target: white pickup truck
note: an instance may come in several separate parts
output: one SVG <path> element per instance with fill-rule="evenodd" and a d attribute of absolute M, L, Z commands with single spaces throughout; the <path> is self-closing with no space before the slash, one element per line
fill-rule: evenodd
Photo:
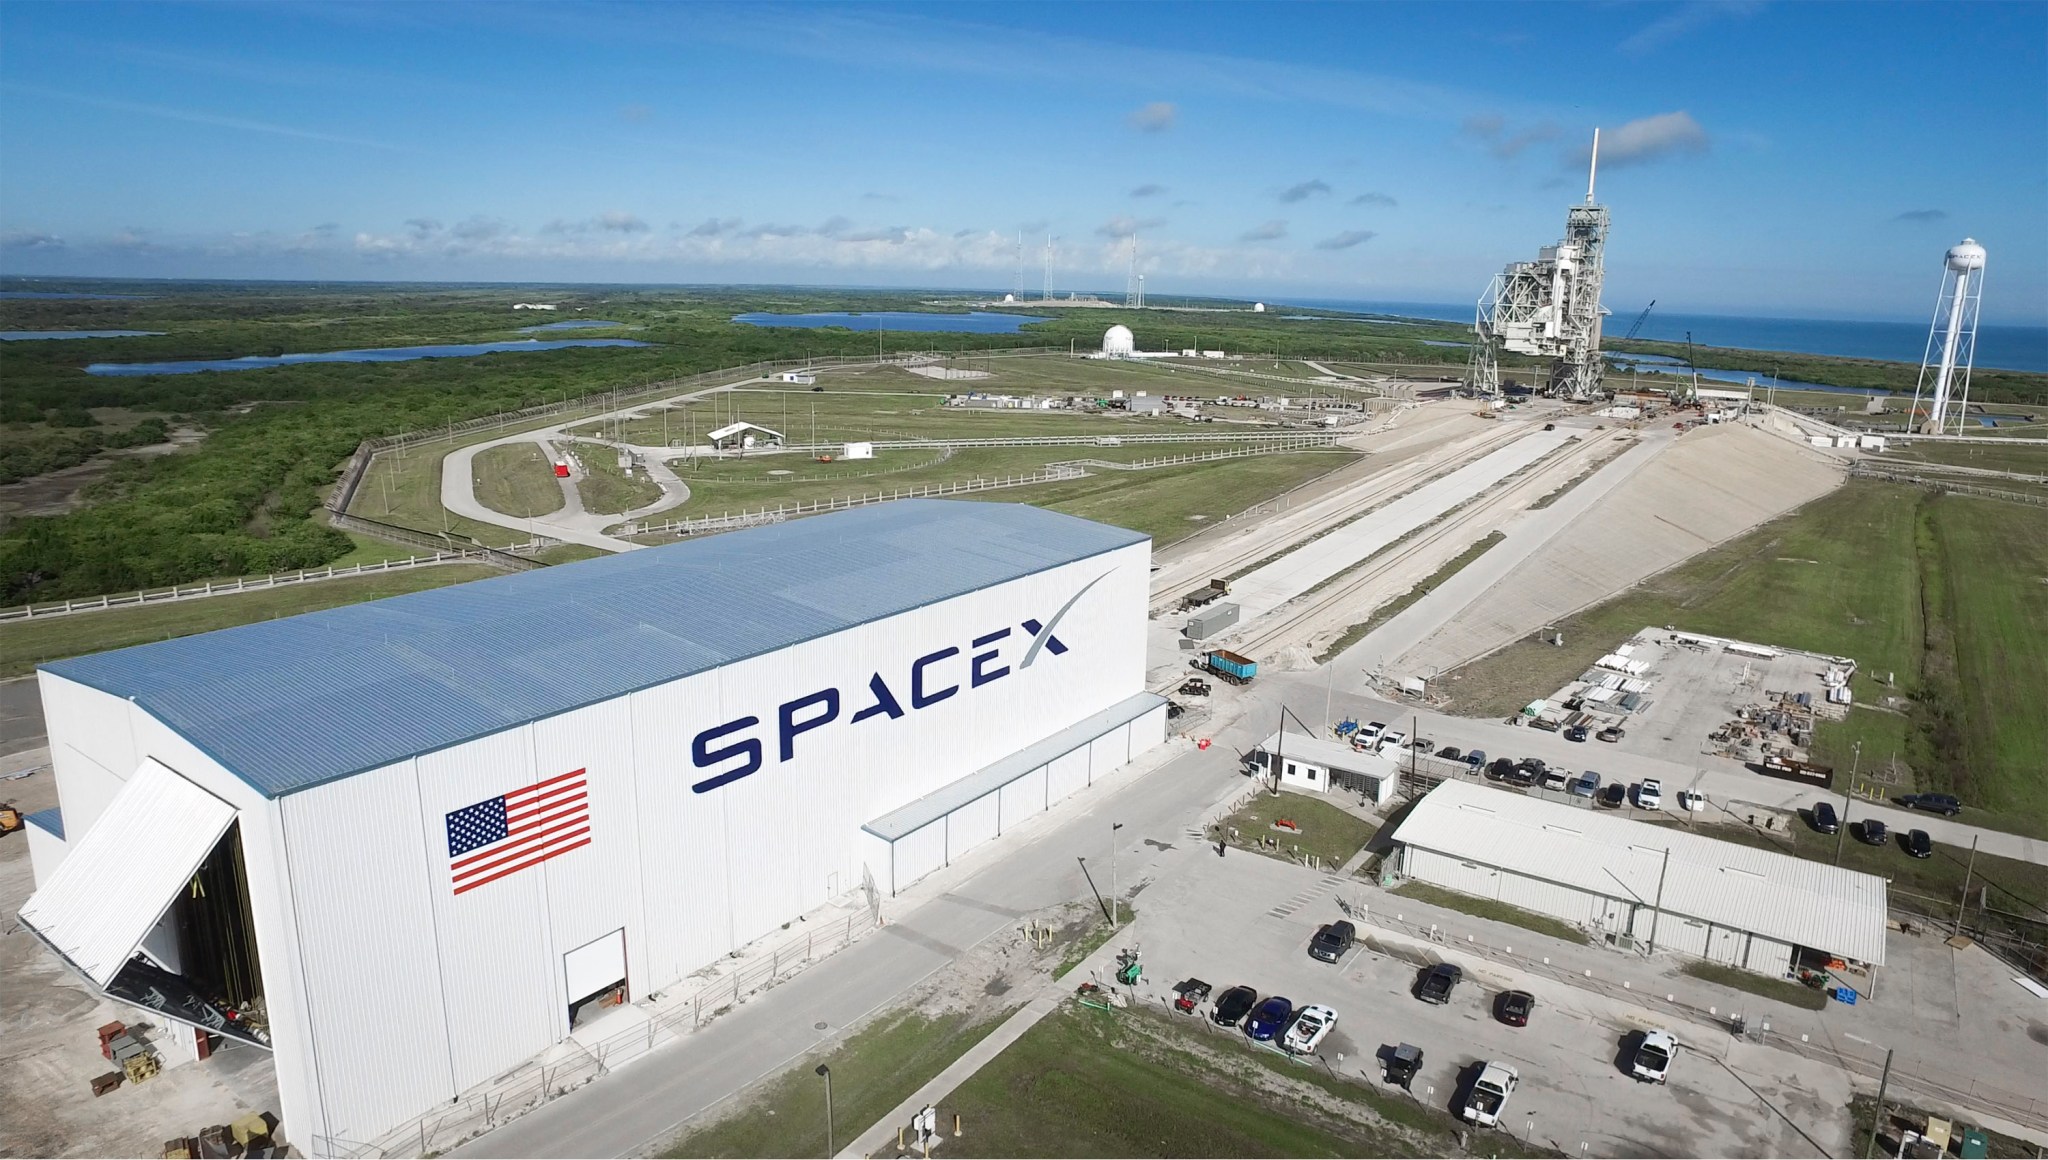
<path fill-rule="evenodd" d="M 1465 1120 L 1484 1126 L 1499 1127 L 1507 1103 L 1518 1083 L 1518 1072 L 1511 1067 L 1497 1062 L 1488 1062 L 1474 1081 L 1461 1108 L 1461 1115 Z"/>

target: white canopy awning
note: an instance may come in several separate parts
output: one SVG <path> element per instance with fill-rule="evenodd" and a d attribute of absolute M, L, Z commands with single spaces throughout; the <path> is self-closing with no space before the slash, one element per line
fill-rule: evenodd
<path fill-rule="evenodd" d="M 151 758 L 145 760 L 87 832 L 76 838 L 55 872 L 25 903 L 18 916 L 74 967 L 104 989 L 128 961 L 236 818 L 236 808 Z"/>

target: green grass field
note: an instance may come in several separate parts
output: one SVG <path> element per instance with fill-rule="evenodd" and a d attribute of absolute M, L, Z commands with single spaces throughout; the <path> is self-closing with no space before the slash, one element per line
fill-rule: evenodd
<path fill-rule="evenodd" d="M 435 533 L 446 531 L 460 541 L 474 540 L 484 545 L 500 547 L 528 540 L 527 533 L 470 520 L 447 511 L 440 503 L 443 458 L 452 450 L 469 442 L 480 442 L 497 437 L 495 433 L 477 436 L 474 440 L 437 441 L 405 449 L 404 454 L 388 453 L 375 457 L 367 469 L 349 510 L 350 514 L 413 529 Z"/>
<path fill-rule="evenodd" d="M 1277 795 L 1261 794 L 1221 822 L 1224 827 L 1237 830 L 1236 844 L 1288 860 L 1293 852 L 1320 858 L 1332 872 L 1363 848 L 1375 831 L 1374 824 L 1315 797 L 1284 790 Z M 1298 823 L 1301 832 L 1293 834 L 1271 828 L 1281 818 Z M 1278 840 L 1278 848 L 1264 849 L 1259 845 L 1268 839 Z M 1285 761 L 1285 746 L 1283 741 L 1281 758 Z"/>
<path fill-rule="evenodd" d="M 616 452 L 603 446 L 580 445 L 576 453 L 584 474 L 575 483 L 586 512 L 601 514 L 619 514 L 652 504 L 661 498 L 661 488 L 648 478 L 644 469 L 636 469 L 630 476 L 619 466 Z"/>
<path fill-rule="evenodd" d="M 1520 927 L 1564 941 L 1583 945 L 1590 941 L 1584 932 L 1558 919 L 1528 911 L 1503 902 L 1462 894 L 1417 881 L 1408 881 L 1395 888 L 1394 893 L 1420 901 L 1486 919 Z"/>
<path fill-rule="evenodd" d="M 1479 1132 L 1460 1150 L 1458 1125 L 1447 1114 L 1328 1074 L 1322 1068 L 1247 1045 L 1240 1034 L 1210 1034 L 1168 1015 L 1133 1009 L 1115 1016 L 1069 1004 L 1050 1014 L 938 1105 L 944 1125 L 959 1114 L 964 1134 L 945 1143 L 945 1155 L 980 1157 L 1290 1157 L 1530 1155 L 1524 1145 L 1504 1134 Z"/>
<path fill-rule="evenodd" d="M 1824 1010 L 1830 1000 L 1823 991 L 1789 980 L 1766 977 L 1749 970 L 1701 960 L 1687 961 L 1680 969 L 1684 974 L 1726 987 L 1743 991 L 1792 1006 L 1812 1010 Z"/>
<path fill-rule="evenodd" d="M 2048 477 L 2048 439 L 2042 439 L 2038 445 L 2013 445 L 1918 442 L 1889 449 L 1881 458 L 1888 463 L 1898 460 L 2022 473 Z M 1986 480 L 1986 486 L 2000 486 L 1997 482 Z"/>
<path fill-rule="evenodd" d="M 824 1081 L 812 1071 L 816 1061 L 831 1067 L 836 1148 L 842 1149 L 1004 1021 L 1008 1011 L 973 1022 L 958 1013 L 929 1018 L 909 1012 L 886 1016 L 854 1034 L 832 1050 L 798 1065 L 750 1096 L 736 1112 L 692 1130 L 669 1143 L 660 1155 L 666 1157 L 789 1157 L 826 1155 Z"/>
<path fill-rule="evenodd" d="M 1964 797 L 1980 823 L 2048 837 L 2048 793 L 2042 793 L 2048 754 L 2048 652 L 2037 643 L 2048 638 L 2048 510 L 1867 481 L 1853 481 L 1832 494 L 1560 624 L 1568 643 L 1563 649 L 1526 640 L 1459 671 L 1439 686 L 1455 698 L 1453 710 L 1477 717 L 1505 713 L 1562 685 L 1609 648 L 1650 624 L 1854 657 L 1860 662 L 1854 692 L 1867 705 L 1889 691 L 1913 699 L 1908 718 L 1859 709 L 1844 727 L 1823 723 L 1816 745 L 1824 759 L 1845 767 L 1852 741 L 1864 738 L 1863 761 L 1888 760 L 1892 748 L 1911 775 L 1905 789 L 1950 791 Z M 1886 674 L 1896 674 L 1895 690 L 1881 684 Z"/>
<path fill-rule="evenodd" d="M 521 442 L 486 448 L 473 458 L 475 474 L 481 481 L 476 488 L 477 499 L 493 511 L 521 518 L 547 515 L 564 507 L 562 491 L 555 477 L 553 465 L 537 443 Z"/>
<path fill-rule="evenodd" d="M 994 501 L 1022 501 L 1152 535 L 1155 549 L 1169 545 L 1223 519 L 1357 461 L 1356 453 L 1337 450 L 1278 454 L 1151 470 L 1139 473 L 1103 472 L 1089 478 L 1004 492 L 987 493 L 983 498 Z"/>
<path fill-rule="evenodd" d="M 10 624 L 0 631 L 0 678 L 23 675 L 42 662 L 178 637 L 503 574 L 484 565 L 452 564 L 316 582 L 230 596 L 219 596 L 140 607 L 120 608 Z"/>

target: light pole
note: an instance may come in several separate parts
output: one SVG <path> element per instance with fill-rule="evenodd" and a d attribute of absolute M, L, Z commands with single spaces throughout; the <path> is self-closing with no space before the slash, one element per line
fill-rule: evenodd
<path fill-rule="evenodd" d="M 1861 741 L 1854 743 L 1852 759 L 1852 768 L 1848 787 L 1844 789 L 1842 816 L 1839 820 L 1837 849 L 1835 853 L 1834 863 L 1839 866 L 1844 847 L 1844 843 L 1849 825 L 1849 811 L 1851 795 L 1855 782 L 1856 772 L 1860 764 L 1860 755 Z"/>
<path fill-rule="evenodd" d="M 837 1153 L 833 1145 L 833 1110 L 831 1080 L 831 1070 L 829 1066 L 821 1063 L 815 1069 L 815 1074 L 824 1078 L 826 1099 L 826 1141 L 827 1145 L 825 1154 L 828 1160 Z"/>
<path fill-rule="evenodd" d="M 1120 905 L 1117 889 L 1116 858 L 1116 832 L 1123 827 L 1122 823 L 1113 823 L 1111 849 L 1110 853 L 1112 882 L 1111 905 L 1112 931 L 1118 930 Z"/>

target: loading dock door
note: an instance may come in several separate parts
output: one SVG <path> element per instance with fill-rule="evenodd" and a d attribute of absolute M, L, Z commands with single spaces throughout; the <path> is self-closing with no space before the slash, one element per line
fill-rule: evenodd
<path fill-rule="evenodd" d="M 564 957 L 567 996 L 573 1006 L 618 984 L 627 977 L 624 931 L 620 929 L 568 952 Z"/>
<path fill-rule="evenodd" d="M 79 838 L 47 882 L 30 897 L 19 913 L 22 920 L 83 975 L 104 989 L 127 962 L 236 819 L 236 808 L 151 758 L 144 761 L 89 830 Z"/>

